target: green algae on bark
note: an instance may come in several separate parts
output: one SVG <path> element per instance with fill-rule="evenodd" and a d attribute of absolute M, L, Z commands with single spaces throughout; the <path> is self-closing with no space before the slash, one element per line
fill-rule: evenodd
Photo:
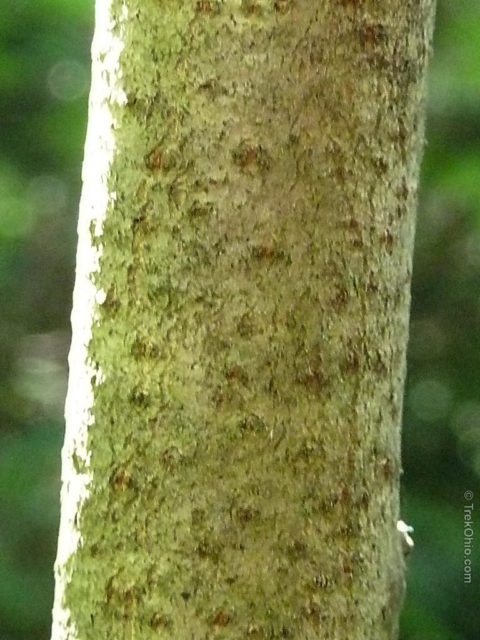
<path fill-rule="evenodd" d="M 91 134 L 80 219 L 84 243 L 79 249 L 77 283 L 90 282 L 88 305 L 78 293 L 74 317 L 84 318 L 84 350 L 71 363 L 69 406 L 80 406 L 83 419 L 67 414 L 61 537 L 71 534 L 73 543 L 58 555 L 53 640 L 116 638 L 205 638 L 392 639 L 395 635 L 403 588 L 403 559 L 395 522 L 399 518 L 400 429 L 418 168 L 421 150 L 424 77 L 433 21 L 433 1 L 262 0 L 256 1 L 110 0 L 109 21 L 98 20 L 94 75 L 99 93 L 90 110 L 107 109 L 110 119 L 102 144 L 109 150 L 100 173 L 87 173 L 103 137 Z M 74 383 L 83 379 L 82 398 Z M 80 477 L 83 491 L 72 491 Z"/>

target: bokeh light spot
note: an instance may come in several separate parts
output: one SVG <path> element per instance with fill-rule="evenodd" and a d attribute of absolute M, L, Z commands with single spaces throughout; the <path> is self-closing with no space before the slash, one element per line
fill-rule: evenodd
<path fill-rule="evenodd" d="M 46 215 L 59 213 L 65 210 L 68 198 L 68 190 L 65 182 L 55 175 L 44 174 L 36 176 L 29 181 L 28 188 L 30 199 L 34 207 L 35 214 Z"/>
<path fill-rule="evenodd" d="M 451 406 L 452 400 L 452 392 L 449 386 L 443 382 L 435 379 L 421 379 L 413 386 L 408 395 L 408 405 L 415 415 L 421 420 L 425 422 L 434 422 L 447 416 Z"/>
<path fill-rule="evenodd" d="M 72 101 L 81 97 L 87 92 L 89 83 L 88 73 L 84 65 L 75 60 L 68 60 L 64 59 L 52 66 L 48 74 L 47 85 L 50 92 L 57 99 L 65 102 Z"/>

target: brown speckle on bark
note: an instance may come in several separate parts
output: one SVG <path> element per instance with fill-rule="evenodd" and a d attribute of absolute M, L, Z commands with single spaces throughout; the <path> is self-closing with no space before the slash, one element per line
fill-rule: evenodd
<path fill-rule="evenodd" d="M 250 168 L 254 168 L 261 172 L 263 172 L 269 169 L 271 165 L 271 159 L 267 151 L 263 146 L 244 140 L 232 151 L 232 158 L 234 163 L 242 169 L 246 170 Z"/>
<path fill-rule="evenodd" d="M 79 228 L 80 237 L 67 420 L 61 537 L 79 542 L 67 559 L 59 545 L 54 640 L 168 636 L 179 638 L 309 638 L 389 640 L 398 619 L 399 600 L 387 601 L 390 584 L 403 582 L 403 564 L 398 539 L 401 402 L 405 365 L 418 160 L 423 137 L 421 112 L 425 59 L 431 33 L 432 1 L 299 0 L 161 1 L 128 0 L 97 0 L 107 19 L 98 21 L 93 68 L 94 86 Z M 351 554 L 362 553 L 361 571 Z"/>
<path fill-rule="evenodd" d="M 261 7 L 256 0 L 242 0 L 242 10 L 244 14 L 248 16 L 257 15 L 261 14 Z"/>
<path fill-rule="evenodd" d="M 145 163 L 148 168 L 152 170 L 161 170 L 163 162 L 163 154 L 161 149 L 155 148 L 157 149 L 152 150 L 146 158 Z"/>
<path fill-rule="evenodd" d="M 228 613 L 221 609 L 216 612 L 216 613 L 213 618 L 213 622 L 212 620 L 213 625 L 217 626 L 224 627 L 228 625 L 231 619 L 231 617 Z"/>
<path fill-rule="evenodd" d="M 275 12 L 282 14 L 286 14 L 292 7 L 294 0 L 274 0 L 273 4 Z"/>
<path fill-rule="evenodd" d="M 214 4 L 211 0 L 197 0 L 196 5 L 196 9 L 197 13 L 205 14 L 209 14 L 212 12 Z"/>
<path fill-rule="evenodd" d="M 116 469 L 112 475 L 110 481 L 113 488 L 117 491 L 123 492 L 132 487 L 133 485 L 133 480 L 128 471 L 125 468 L 121 467 Z"/>
<path fill-rule="evenodd" d="M 385 40 L 386 36 L 386 30 L 385 26 L 380 23 L 365 23 L 361 28 L 359 32 L 360 41 L 365 49 L 377 47 L 379 45 Z"/>
<path fill-rule="evenodd" d="M 152 616 L 150 620 L 150 627 L 156 631 L 162 629 L 167 629 L 171 627 L 171 621 L 168 616 L 164 614 L 159 612 L 155 612 Z"/>

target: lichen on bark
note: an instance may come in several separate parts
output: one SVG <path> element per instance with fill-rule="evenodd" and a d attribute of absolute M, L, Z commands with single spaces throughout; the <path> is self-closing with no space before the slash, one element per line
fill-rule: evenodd
<path fill-rule="evenodd" d="M 76 514 L 77 548 L 57 566 L 58 640 L 113 638 L 266 638 L 393 639 L 403 590 L 403 559 L 397 534 L 401 404 L 405 365 L 416 187 L 422 139 L 423 82 L 433 19 L 433 1 L 251 1 L 111 0 L 112 34 L 124 45 L 116 65 L 104 72 L 113 74 L 124 98 L 110 101 L 107 81 L 103 98 L 112 116 L 113 153 L 103 176 L 106 201 L 101 230 L 92 224 L 90 243 L 100 253 L 98 268 L 88 272 L 97 292 L 85 362 L 94 371 L 85 463 L 90 484 Z"/>

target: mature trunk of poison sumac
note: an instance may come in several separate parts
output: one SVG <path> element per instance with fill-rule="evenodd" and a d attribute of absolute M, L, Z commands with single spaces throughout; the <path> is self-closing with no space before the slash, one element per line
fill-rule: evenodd
<path fill-rule="evenodd" d="M 81 207 L 63 470 L 62 513 L 56 573 L 53 639 L 274 639 L 387 640 L 395 637 L 404 580 L 403 558 L 395 522 L 399 516 L 400 428 L 418 167 L 421 149 L 424 75 L 432 28 L 434 0 L 220 0 L 98 0 L 91 99 Z"/>

